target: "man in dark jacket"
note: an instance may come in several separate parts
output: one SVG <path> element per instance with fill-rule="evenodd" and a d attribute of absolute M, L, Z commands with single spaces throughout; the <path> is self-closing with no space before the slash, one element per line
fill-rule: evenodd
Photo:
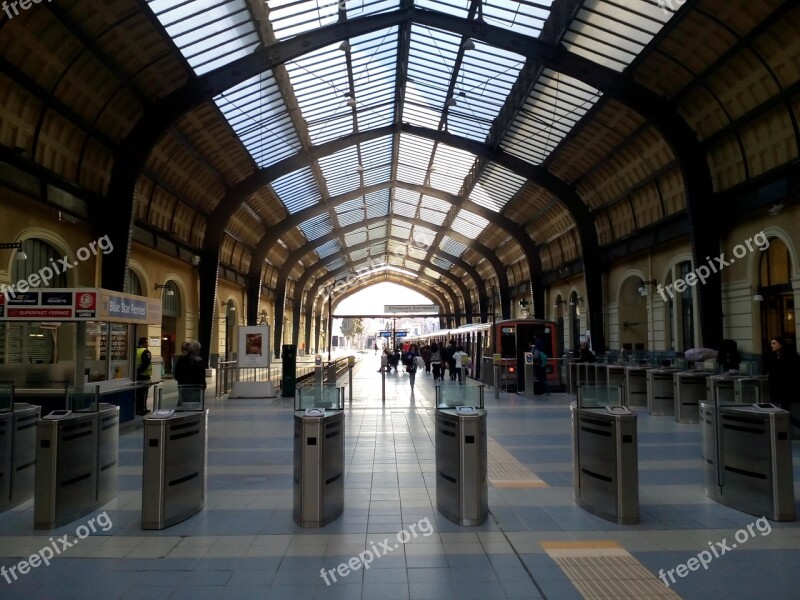
<path fill-rule="evenodd" d="M 200 402 L 199 394 L 206 389 L 205 364 L 203 359 L 200 355 L 201 345 L 196 341 L 188 342 L 188 351 L 180 356 L 176 362 L 175 371 L 175 377 L 179 385 L 179 403 L 190 402 Z"/>
<path fill-rule="evenodd" d="M 800 372 L 800 357 L 789 339 L 771 338 L 770 345 L 773 354 L 767 366 L 769 378 L 770 401 L 784 409 L 791 412 L 791 406 L 796 403 L 798 398 L 797 383 L 797 377 Z M 792 417 L 792 422 L 796 427 L 800 427 L 800 420 Z"/>
<path fill-rule="evenodd" d="M 454 356 L 456 352 L 456 345 L 455 340 L 451 339 L 448 345 L 442 352 L 442 360 L 447 366 L 450 375 L 450 379 L 454 381 L 456 378 L 456 370 L 455 360 Z"/>

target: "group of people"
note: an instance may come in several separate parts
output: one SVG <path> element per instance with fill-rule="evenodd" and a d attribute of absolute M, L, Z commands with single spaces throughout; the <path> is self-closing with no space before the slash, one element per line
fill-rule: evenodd
<path fill-rule="evenodd" d="M 205 360 L 200 356 L 201 344 L 196 341 L 185 341 L 181 346 L 181 355 L 177 358 L 174 368 L 174 377 L 178 384 L 180 394 L 180 387 L 189 385 L 194 386 L 201 386 L 204 391 L 206 387 L 206 379 Z M 140 416 L 146 416 L 150 411 L 146 407 L 150 381 L 152 376 L 152 355 L 148 348 L 148 337 L 142 337 L 138 339 L 136 354 L 136 380 L 138 384 L 136 392 L 135 413 Z"/>
<path fill-rule="evenodd" d="M 443 380 L 446 371 L 449 371 L 449 376 L 452 381 L 458 380 L 461 384 L 465 379 L 469 365 L 469 357 L 462 346 L 457 346 L 454 340 L 451 340 L 447 346 L 441 347 L 435 342 L 419 348 L 417 344 L 411 344 L 406 351 L 384 349 L 384 354 L 387 359 L 386 373 L 390 373 L 393 369 L 397 373 L 401 363 L 409 375 L 409 379 L 412 391 L 414 388 L 417 370 L 422 370 L 433 375 L 434 382 Z M 381 372 L 383 368 L 377 371 Z"/>

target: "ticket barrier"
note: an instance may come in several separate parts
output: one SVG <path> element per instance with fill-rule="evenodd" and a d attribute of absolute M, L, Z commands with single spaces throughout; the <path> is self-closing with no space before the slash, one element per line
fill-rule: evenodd
<path fill-rule="evenodd" d="M 699 403 L 706 399 L 706 374 L 698 371 L 681 371 L 673 374 L 675 420 L 679 423 L 700 423 Z"/>
<path fill-rule="evenodd" d="M 575 502 L 584 509 L 604 519 L 621 524 L 639 523 L 637 425 L 637 415 L 628 408 L 620 405 L 596 406 L 596 401 L 606 393 L 588 386 L 579 395 L 578 401 L 571 405 L 573 432 L 573 481 Z"/>
<path fill-rule="evenodd" d="M 706 400 L 709 402 L 716 402 L 718 406 L 735 403 L 734 382 L 740 377 L 737 375 L 721 374 L 719 375 L 710 375 L 706 377 Z"/>
<path fill-rule="evenodd" d="M 627 398 L 626 406 L 630 407 L 637 406 L 644 407 L 648 405 L 647 396 L 647 375 L 648 367 L 638 366 L 625 366 L 625 391 Z"/>
<path fill-rule="evenodd" d="M 207 424 L 208 412 L 204 405 L 204 388 L 196 385 L 178 386 L 177 396 L 165 397 L 162 388 L 158 390 L 155 410 L 143 420 L 144 432 L 142 504 L 141 529 L 146 530 L 158 530 L 167 528 L 200 512 L 205 507 L 207 484 Z"/>
<path fill-rule="evenodd" d="M 0 513 L 33 498 L 36 456 L 36 421 L 40 418 L 40 406 L 14 402 L 14 386 L 0 386 Z"/>
<path fill-rule="evenodd" d="M 791 424 L 788 412 L 771 404 L 743 405 L 718 405 L 703 401 L 700 411 L 703 416 L 703 441 L 704 477 L 707 495 L 714 500 L 730 507 L 752 515 L 763 516 L 776 521 L 795 521 L 795 511 L 791 448 Z"/>
<path fill-rule="evenodd" d="M 577 394 L 578 387 L 582 385 L 592 385 L 595 383 L 596 371 L 595 367 L 596 363 L 582 362 L 571 362 L 569 365 L 569 385 L 571 394 Z"/>
<path fill-rule="evenodd" d="M 36 462 L 34 494 L 34 529 L 53 529 L 90 513 L 116 496 L 117 490 L 118 443 L 119 435 L 119 406 L 99 402 L 99 386 L 67 389 L 67 409 L 54 411 L 37 421 Z"/>
<path fill-rule="evenodd" d="M 469 381 L 466 385 L 456 386 L 438 384 L 436 388 L 435 437 L 437 510 L 447 519 L 461 526 L 477 526 L 483 524 L 488 516 L 487 414 L 483 402 L 483 385 Z"/>
<path fill-rule="evenodd" d="M 770 403 L 769 384 L 768 376 L 753 376 L 736 378 L 733 382 L 734 390 L 734 402 L 737 404 L 743 404 L 748 405 L 757 404 Z"/>
<path fill-rule="evenodd" d="M 628 401 L 626 387 L 626 374 L 627 370 L 625 365 L 611 364 L 604 365 L 606 370 L 605 379 L 606 382 L 609 387 L 615 387 L 620 389 L 621 396 L 621 400 L 620 404 L 624 406 L 628 406 Z"/>
<path fill-rule="evenodd" d="M 344 388 L 338 388 L 334 385 L 299 387 L 294 409 L 293 519 L 298 525 L 305 528 L 316 528 L 323 527 L 337 519 L 344 510 L 344 439 L 345 435 L 344 404 Z"/>
<path fill-rule="evenodd" d="M 675 369 L 667 368 L 648 369 L 646 373 L 647 379 L 647 404 L 648 410 L 652 416 L 675 415 L 673 374 L 677 371 Z"/>

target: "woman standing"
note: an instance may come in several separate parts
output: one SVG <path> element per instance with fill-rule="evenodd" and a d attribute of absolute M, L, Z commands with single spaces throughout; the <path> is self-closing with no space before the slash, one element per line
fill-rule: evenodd
<path fill-rule="evenodd" d="M 416 360 L 419 356 L 418 348 L 416 344 L 411 344 L 407 352 L 404 356 L 403 362 L 405 363 L 407 372 L 408 372 L 410 381 L 411 389 L 414 390 L 416 372 L 418 367 L 417 361 Z M 424 369 L 424 362 L 423 367 Z"/>
<path fill-rule="evenodd" d="M 773 355 L 768 367 L 770 394 L 770 401 L 791 413 L 791 405 L 796 402 L 797 394 L 797 379 L 800 374 L 800 358 L 789 340 L 773 337 L 770 341 L 770 345 Z M 800 428 L 800 421 L 792 417 L 792 423 Z"/>

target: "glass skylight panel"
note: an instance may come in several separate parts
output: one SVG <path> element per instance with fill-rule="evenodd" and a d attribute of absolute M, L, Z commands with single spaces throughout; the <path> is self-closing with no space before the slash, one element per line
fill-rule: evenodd
<path fill-rule="evenodd" d="M 378 217 L 389 215 L 390 194 L 389 189 L 385 187 L 385 189 L 370 193 L 364 197 L 367 210 L 367 219 Z"/>
<path fill-rule="evenodd" d="M 328 264 L 326 266 L 329 272 L 331 272 L 344 267 L 347 263 L 346 258 L 340 257 Z"/>
<path fill-rule="evenodd" d="M 367 257 L 369 253 L 367 248 L 362 248 L 352 252 L 350 252 L 350 257 L 351 261 L 355 263 Z"/>
<path fill-rule="evenodd" d="M 387 225 L 385 221 L 381 225 L 375 226 L 371 226 L 369 229 L 369 236 L 370 240 L 378 240 L 385 239 L 388 234 Z M 384 247 L 385 250 L 385 244 Z"/>
<path fill-rule="evenodd" d="M 460 257 L 466 249 L 466 246 L 460 242 L 453 239 L 448 236 L 444 236 L 442 241 L 441 248 L 446 253 L 456 257 Z"/>
<path fill-rule="evenodd" d="M 363 197 L 359 197 L 352 199 L 338 205 L 334 209 L 338 219 L 340 226 L 345 227 L 349 225 L 363 221 L 365 214 Z"/>
<path fill-rule="evenodd" d="M 353 76 L 353 84 L 358 118 L 359 128 L 362 131 L 391 124 L 393 118 L 397 59 L 398 28 L 396 26 L 349 39 Z"/>
<path fill-rule="evenodd" d="M 442 213 L 430 209 L 422 208 L 420 210 L 420 219 L 433 225 L 440 226 L 445 222 L 446 217 L 446 213 Z"/>
<path fill-rule="evenodd" d="M 399 7 L 399 0 L 266 0 L 267 13 L 277 39 L 282 40 L 338 21 L 338 11 L 341 4 L 346 10 L 346 14 L 348 19 L 395 10 Z"/>
<path fill-rule="evenodd" d="M 576 17 L 572 20 L 562 42 L 569 51 L 587 58 L 594 62 L 622 72 L 641 52 L 675 14 L 660 5 L 664 3 L 653 0 L 620 3 L 595 0 L 585 0 Z"/>
<path fill-rule="evenodd" d="M 506 0 L 483 0 L 482 12 L 484 21 L 490 25 L 498 26 L 517 33 L 533 37 L 538 37 L 549 14 L 553 0 L 522 0 L 518 1 Z"/>
<path fill-rule="evenodd" d="M 384 241 L 378 242 L 370 245 L 370 256 L 374 256 L 384 254 L 386 253 L 387 245 L 388 244 Z M 370 233 L 370 238 L 372 238 L 372 233 Z M 385 238 L 385 234 L 383 237 Z"/>
<path fill-rule="evenodd" d="M 281 177 L 272 182 L 272 188 L 283 203 L 290 214 L 294 214 L 299 211 L 314 205 L 321 201 L 321 195 L 314 180 L 310 168 L 306 167 Z"/>
<path fill-rule="evenodd" d="M 534 164 L 541 164 L 552 152 L 577 123 L 598 100 L 601 96 L 599 90 L 568 76 L 546 69 L 537 81 L 532 91 L 508 131 L 501 144 L 501 148 L 510 153 Z"/>
<path fill-rule="evenodd" d="M 399 144 L 398 155 L 397 176 L 398 180 L 414 184 L 423 184 L 425 179 L 430 160 L 432 150 L 434 145 L 433 141 L 406 134 L 401 134 Z"/>
<path fill-rule="evenodd" d="M 301 150 L 301 144 L 271 71 L 263 73 L 236 86 L 215 97 L 214 101 L 259 167 L 269 166 Z"/>
<path fill-rule="evenodd" d="M 480 141 L 485 141 L 492 123 L 502 108 L 510 91 L 518 77 L 525 60 L 523 56 L 474 41 L 474 50 L 465 50 L 454 90 L 455 105 L 448 108 L 448 128 L 452 133 Z"/>
<path fill-rule="evenodd" d="M 432 187 L 457 195 L 461 189 L 465 178 L 475 161 L 475 156 L 468 152 L 439 143 L 436 150 L 430 177 L 430 183 Z"/>
<path fill-rule="evenodd" d="M 422 269 L 422 272 L 429 277 L 436 280 L 440 280 L 443 276 L 441 274 L 431 269 L 426 267 L 426 268 Z"/>
<path fill-rule="evenodd" d="M 345 239 L 345 243 L 348 248 L 367 241 L 367 233 L 366 229 L 360 229 L 360 230 L 346 234 L 344 238 Z"/>
<path fill-rule="evenodd" d="M 469 197 L 472 202 L 499 213 L 511 199 L 515 196 L 525 183 L 526 179 L 495 163 L 489 163 L 483 170 Z"/>
<path fill-rule="evenodd" d="M 312 241 L 329 234 L 334 230 L 328 214 L 323 214 L 308 220 L 302 223 L 298 226 L 309 241 Z"/>
<path fill-rule="evenodd" d="M 148 5 L 193 69 L 197 75 L 201 75 L 251 53 L 261 43 L 245 0 L 193 0 L 189 2 L 177 2 L 173 0 L 149 0 Z"/>
<path fill-rule="evenodd" d="M 411 225 L 405 222 L 401 222 L 393 221 L 391 225 L 391 235 L 394 237 L 404 239 L 409 239 L 411 230 Z"/>
<path fill-rule="evenodd" d="M 480 235 L 488 225 L 489 221 L 480 216 L 463 209 L 461 209 L 451 225 L 453 230 L 471 239 L 478 239 Z"/>
<path fill-rule="evenodd" d="M 411 238 L 417 245 L 427 248 L 433 243 L 436 237 L 436 233 L 431 229 L 415 224 Z"/>
<path fill-rule="evenodd" d="M 450 262 L 450 261 L 440 257 L 434 256 L 431 260 L 432 263 L 437 266 L 446 270 L 450 270 L 454 263 Z"/>
<path fill-rule="evenodd" d="M 371 185 L 390 181 L 391 174 L 392 144 L 393 140 L 391 135 L 376 139 L 365 142 L 360 144 L 361 164 L 364 170 L 363 175 L 364 181 L 364 185 Z"/>
<path fill-rule="evenodd" d="M 331 240 L 315 249 L 320 258 L 324 258 L 333 254 L 337 252 L 341 251 L 341 246 L 338 240 Z"/>
<path fill-rule="evenodd" d="M 408 251 L 408 255 L 411 257 L 421 261 L 425 259 L 428 253 L 423 249 L 412 246 L 409 246 Z"/>
<path fill-rule="evenodd" d="M 413 218 L 416 216 L 417 209 L 417 205 L 408 203 L 398 199 L 396 196 L 393 205 L 393 214 L 406 217 Z"/>
<path fill-rule="evenodd" d="M 469 11 L 470 0 L 415 0 L 414 4 L 418 7 L 437 11 L 464 18 L 468 17 Z"/>
<path fill-rule="evenodd" d="M 332 196 L 337 196 L 358 188 L 360 184 L 360 178 L 357 168 L 359 163 L 358 158 L 357 148 L 354 144 L 333 154 L 319 158 L 318 162 L 326 182 L 328 193 Z"/>
<path fill-rule="evenodd" d="M 412 25 L 409 52 L 406 91 L 403 110 L 403 121 L 415 125 L 426 127 L 438 128 L 442 112 L 446 102 L 449 85 L 461 41 L 461 36 L 420 25 Z"/>
<path fill-rule="evenodd" d="M 403 256 L 407 254 L 407 244 L 404 242 L 400 242 L 396 240 L 392 240 L 390 239 L 387 246 L 388 252 L 397 256 Z"/>

